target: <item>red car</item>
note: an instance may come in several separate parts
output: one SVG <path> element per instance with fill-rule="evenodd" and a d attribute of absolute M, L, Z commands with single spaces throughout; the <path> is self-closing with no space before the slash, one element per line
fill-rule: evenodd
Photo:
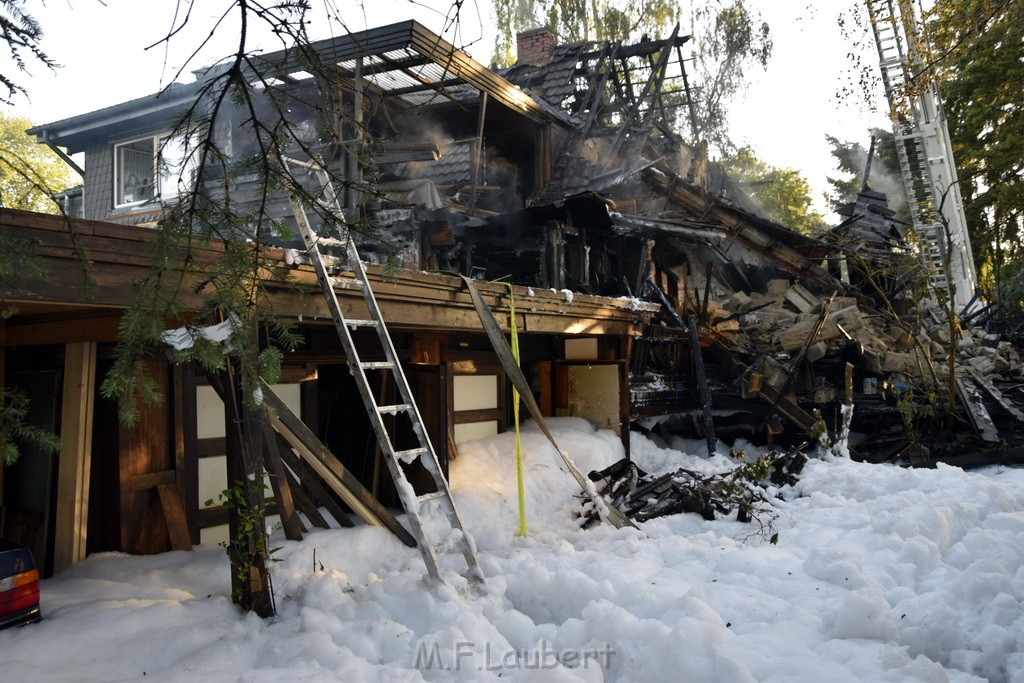
<path fill-rule="evenodd" d="M 39 604 L 39 573 L 30 550 L 24 546 L 0 538 L 0 628 L 36 622 L 41 619 Z"/>

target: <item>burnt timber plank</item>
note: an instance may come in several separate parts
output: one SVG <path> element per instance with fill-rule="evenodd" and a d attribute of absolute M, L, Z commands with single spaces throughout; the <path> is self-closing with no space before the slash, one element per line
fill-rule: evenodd
<path fill-rule="evenodd" d="M 766 382 L 762 382 L 758 394 L 777 411 L 806 432 L 810 433 L 814 429 L 816 421 L 812 415 L 808 413 L 789 397 L 780 395 L 777 389 Z"/>
<path fill-rule="evenodd" d="M 310 522 L 313 526 L 325 529 L 329 528 L 329 524 L 320 512 L 315 503 L 289 469 L 285 468 L 285 474 L 294 497 L 296 508 L 307 516 Z"/>
<path fill-rule="evenodd" d="M 320 484 L 319 475 L 298 455 L 294 452 L 291 446 L 283 436 L 275 432 L 279 447 L 279 453 L 287 466 L 289 477 L 293 471 L 298 478 L 300 488 L 314 506 L 324 506 L 342 527 L 354 527 L 354 523 L 349 516 L 336 501 L 332 494 Z"/>
<path fill-rule="evenodd" d="M 999 434 L 989 413 L 978 391 L 973 385 L 969 385 L 963 379 L 958 377 L 955 383 L 957 395 L 967 412 L 970 422 L 982 440 L 991 443 L 996 443 L 1000 442 Z"/>
<path fill-rule="evenodd" d="M 415 547 L 416 541 L 388 510 L 381 505 L 372 495 L 340 461 L 306 426 L 273 391 L 269 385 L 261 381 L 261 387 L 265 404 L 276 414 L 267 411 L 271 424 L 321 477 L 363 521 L 369 524 L 386 528 L 391 531 L 408 546 Z"/>
<path fill-rule="evenodd" d="M 1024 422 L 1024 413 L 1010 402 L 1003 396 L 1002 392 L 986 379 L 970 369 L 966 369 L 966 372 L 978 387 L 988 398 L 996 403 L 1004 410 L 1019 421 Z"/>

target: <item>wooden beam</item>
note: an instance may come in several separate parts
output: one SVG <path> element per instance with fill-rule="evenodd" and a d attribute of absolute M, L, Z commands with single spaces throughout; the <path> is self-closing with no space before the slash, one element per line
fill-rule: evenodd
<path fill-rule="evenodd" d="M 46 281 L 17 280 L 0 284 L 0 298 L 14 303 L 59 305 L 81 316 L 101 310 L 105 319 L 97 326 L 69 327 L 56 320 L 17 332 L 18 317 L 7 322 L 7 333 L 41 340 L 66 334 L 110 338 L 115 331 L 116 311 L 132 304 L 132 292 L 124 284 L 147 276 L 153 264 L 151 249 L 152 232 L 103 222 L 71 220 L 5 209 L 0 215 L 0 229 L 9 237 L 33 242 L 48 272 Z M 367 267 L 383 313 L 391 329 L 450 329 L 479 331 L 479 325 L 471 301 L 457 277 L 402 269 L 385 277 L 382 268 Z M 522 333 L 601 334 L 636 334 L 657 307 L 580 294 L 568 303 L 563 293 L 535 290 L 528 308 L 519 309 L 519 328 Z M 270 303 L 293 319 L 302 318 L 307 325 L 321 319 L 326 326 L 331 320 L 311 267 L 301 266 L 289 270 L 290 283 L 275 282 L 268 276 L 266 283 Z M 481 294 L 497 316 L 500 326 L 508 328 L 507 293 L 503 284 L 479 283 Z M 361 290 L 341 284 L 335 287 L 345 314 L 357 318 L 367 318 Z M 198 273 L 187 273 L 181 285 L 183 310 L 198 310 L 203 304 Z M 224 257 L 224 247 L 212 244 L 205 248 L 193 247 L 190 260 L 208 268 Z M 87 287 L 80 250 L 87 252 L 92 280 Z M 284 263 L 284 251 L 267 247 L 266 257 Z M 527 299 L 527 287 L 517 287 L 516 298 Z M 181 251 L 176 268 L 183 268 L 185 253 Z"/>
<path fill-rule="evenodd" d="M 88 524 L 88 511 L 96 365 L 96 344 L 92 342 L 66 344 L 61 419 L 61 435 L 62 445 L 59 458 L 54 547 L 54 572 L 58 572 L 71 566 L 85 558 Z"/>
<path fill-rule="evenodd" d="M 766 381 L 763 381 L 757 394 L 772 406 L 771 411 L 780 413 L 800 428 L 804 433 L 814 429 L 816 421 L 812 415 L 808 413 L 791 398 L 780 394 L 778 390 Z"/>
<path fill-rule="evenodd" d="M 86 316 L 74 317 L 66 316 L 59 320 L 20 323 L 16 316 L 4 325 L 4 344 L 10 346 L 20 346 L 65 343 L 98 342 L 117 341 L 121 315 L 106 315 L 104 316 Z"/>
<path fill-rule="evenodd" d="M 184 550 L 188 551 L 192 550 L 192 545 L 182 497 L 180 490 L 175 483 L 160 483 L 157 488 L 173 550 Z"/>
<path fill-rule="evenodd" d="M 133 475 L 129 479 L 131 490 L 136 492 L 153 488 L 165 484 L 171 484 L 176 483 L 177 479 L 176 473 L 173 469 L 167 471 L 151 472 Z"/>

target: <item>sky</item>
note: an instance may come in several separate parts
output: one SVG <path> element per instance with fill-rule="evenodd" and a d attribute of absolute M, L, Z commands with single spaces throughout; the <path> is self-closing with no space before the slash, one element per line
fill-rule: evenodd
<path fill-rule="evenodd" d="M 231 4 L 229 0 L 200 0 L 187 26 L 168 43 L 160 43 L 175 22 L 176 0 L 29 0 L 27 8 L 44 26 L 43 50 L 62 66 L 54 71 L 30 63 L 29 74 L 16 74 L 29 93 L 15 98 L 13 112 L 40 125 L 153 93 L 172 80 L 191 81 L 190 71 L 217 61 L 232 52 L 238 42 L 238 27 L 229 21 L 219 26 L 206 46 L 189 62 L 193 52 L 210 34 L 219 13 Z M 869 127 L 887 126 L 882 93 L 875 93 L 873 113 L 863 100 L 840 102 L 835 96 L 841 82 L 850 77 L 849 44 L 840 31 L 836 18 L 856 0 L 747 0 L 771 25 L 775 48 L 767 70 L 750 70 L 750 88 L 732 107 L 732 132 L 737 143 L 750 145 L 758 157 L 771 165 L 799 169 L 810 183 L 817 209 L 825 211 L 822 194 L 828 190 L 826 176 L 836 173 L 825 134 L 867 145 Z M 344 26 L 318 15 L 309 27 L 310 36 L 318 38 L 414 18 L 438 33 L 450 24 L 446 4 L 405 0 L 375 0 L 371 2 L 335 1 L 343 9 Z M 450 30 L 444 36 L 486 65 L 494 45 L 494 17 L 488 0 L 464 0 L 457 35 Z M 252 44 L 270 52 L 281 47 L 274 37 L 264 34 L 253 37 Z M 873 44 L 866 39 L 859 46 L 871 63 Z M 10 62 L 1 62 L 5 73 L 12 73 Z M 867 37 L 866 25 L 859 35 Z"/>

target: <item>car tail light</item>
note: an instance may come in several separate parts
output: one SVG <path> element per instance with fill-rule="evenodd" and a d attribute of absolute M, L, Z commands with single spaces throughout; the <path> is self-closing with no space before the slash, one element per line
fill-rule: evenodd
<path fill-rule="evenodd" d="M 18 574 L 0 579 L 0 617 L 34 607 L 39 601 L 39 575 L 37 569 L 33 569 Z"/>

